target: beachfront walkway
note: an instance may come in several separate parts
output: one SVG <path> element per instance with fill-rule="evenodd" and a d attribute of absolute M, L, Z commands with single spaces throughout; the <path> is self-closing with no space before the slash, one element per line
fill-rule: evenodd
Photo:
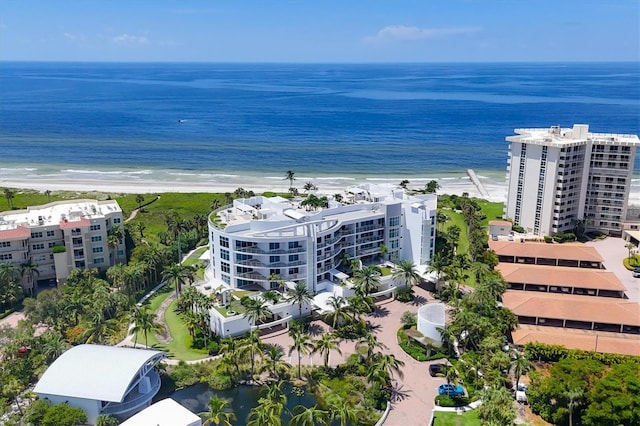
<path fill-rule="evenodd" d="M 405 363 L 403 368 L 404 378 L 393 377 L 394 393 L 391 410 L 384 426 L 423 426 L 428 424 L 434 404 L 438 386 L 446 382 L 444 378 L 435 378 L 430 376 L 428 372 L 429 362 L 418 362 L 405 353 L 398 344 L 396 332 L 401 326 L 400 318 L 403 312 L 408 311 L 416 313 L 419 307 L 426 303 L 434 300 L 430 293 L 420 287 L 414 286 L 415 300 L 409 304 L 391 300 L 379 302 L 376 311 L 366 318 L 372 325 L 378 340 L 388 347 L 386 351 Z M 264 335 L 262 339 L 264 343 L 280 345 L 287 355 L 292 342 L 286 330 Z M 342 356 L 333 350 L 330 359 L 330 365 L 336 365 L 342 363 L 351 354 L 355 353 L 355 342 L 348 341 L 341 344 Z M 311 328 L 311 333 L 320 335 L 331 328 L 321 321 L 313 321 Z M 302 360 L 302 365 L 321 365 L 323 361 L 320 355 L 316 353 L 313 357 L 305 356 Z M 287 358 L 290 363 L 295 365 L 297 361 L 297 354 L 293 352 L 291 359 Z"/>

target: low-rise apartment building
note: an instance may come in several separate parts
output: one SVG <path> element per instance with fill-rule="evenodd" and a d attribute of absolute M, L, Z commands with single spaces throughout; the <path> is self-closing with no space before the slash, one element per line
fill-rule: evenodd
<path fill-rule="evenodd" d="M 28 294 L 35 294 L 37 285 L 49 286 L 64 283 L 71 270 L 75 268 L 97 268 L 104 271 L 111 265 L 126 261 L 122 210 L 115 200 L 102 201 L 81 199 L 77 200 L 53 202 L 42 206 L 33 206 L 23 210 L 8 211 L 0 213 L 0 262 L 12 262 L 19 267 L 31 260 L 37 267 L 37 273 L 24 274 L 22 284 L 24 291 Z M 120 238 L 109 240 L 113 229 L 119 229 Z"/>

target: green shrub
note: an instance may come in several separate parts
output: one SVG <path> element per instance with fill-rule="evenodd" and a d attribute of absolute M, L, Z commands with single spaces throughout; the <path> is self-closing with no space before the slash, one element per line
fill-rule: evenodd
<path fill-rule="evenodd" d="M 626 361 L 631 361 L 640 362 L 640 358 L 633 356 L 589 351 L 574 349 L 568 349 L 563 346 L 557 345 L 549 345 L 541 343 L 527 343 L 525 346 L 525 352 L 529 360 L 536 360 L 548 362 L 556 362 L 564 358 L 592 360 L 598 361 L 606 365 L 619 364 Z"/>
<path fill-rule="evenodd" d="M 521 233 L 525 233 L 525 229 L 522 226 L 518 225 L 512 225 L 512 229 L 514 232 Z"/>
<path fill-rule="evenodd" d="M 64 245 L 56 245 L 51 248 L 52 253 L 56 254 L 57 253 L 62 253 L 66 252 L 66 249 Z"/>
<path fill-rule="evenodd" d="M 404 287 L 396 290 L 395 295 L 395 300 L 397 300 L 401 302 L 408 302 L 414 299 L 413 289 L 409 287 Z"/>
<path fill-rule="evenodd" d="M 553 237 L 551 236 L 545 235 L 544 238 L 545 243 L 552 243 L 553 241 Z"/>
<path fill-rule="evenodd" d="M 447 395 L 438 395 L 435 399 L 436 405 L 443 407 L 458 407 L 465 406 L 469 404 L 469 399 L 466 397 L 454 397 Z"/>
<path fill-rule="evenodd" d="M 439 352 L 439 348 L 435 348 L 423 345 L 409 338 L 404 329 L 404 326 L 398 330 L 397 335 L 399 346 L 409 355 L 416 360 L 421 362 L 444 358 L 447 356 Z"/>
<path fill-rule="evenodd" d="M 237 385 L 236 384 L 233 379 L 231 375 L 221 372 L 215 372 L 207 377 L 207 384 L 212 388 L 218 390 L 224 390 L 232 388 Z"/>

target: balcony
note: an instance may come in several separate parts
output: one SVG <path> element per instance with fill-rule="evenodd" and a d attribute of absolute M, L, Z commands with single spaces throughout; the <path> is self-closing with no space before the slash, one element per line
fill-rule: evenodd
<path fill-rule="evenodd" d="M 159 391 L 161 384 L 160 376 L 158 372 L 152 369 L 145 377 L 149 377 L 149 386 L 148 391 L 144 393 L 140 393 L 140 383 L 136 386 L 128 393 L 123 401 L 119 403 L 109 402 L 103 409 L 101 414 L 118 415 L 132 414 L 149 405 L 152 399 Z"/>

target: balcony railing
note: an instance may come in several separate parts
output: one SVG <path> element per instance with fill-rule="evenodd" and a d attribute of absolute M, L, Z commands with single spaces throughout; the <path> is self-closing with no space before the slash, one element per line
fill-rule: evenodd
<path fill-rule="evenodd" d="M 120 403 L 108 403 L 102 411 L 102 414 L 110 414 L 114 415 L 131 411 L 145 405 L 150 402 L 152 398 L 156 395 L 160 388 L 161 383 L 160 376 L 154 369 L 147 374 L 150 380 L 150 391 L 141 395 L 137 391 L 137 386 L 126 396 L 124 401 Z"/>

